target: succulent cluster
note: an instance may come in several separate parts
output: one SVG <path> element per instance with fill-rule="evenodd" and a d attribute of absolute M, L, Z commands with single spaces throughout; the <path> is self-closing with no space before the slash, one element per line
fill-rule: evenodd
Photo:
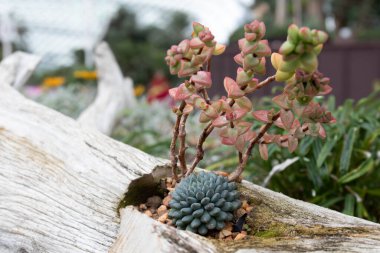
<path fill-rule="evenodd" d="M 323 47 L 323 43 L 327 42 L 328 36 L 325 32 L 313 29 L 312 31 L 307 27 L 298 28 L 295 24 L 289 26 L 288 31 L 288 35 L 287 40 L 282 45 L 279 50 L 279 52 L 282 56 L 283 63 L 277 68 L 276 79 L 278 81 L 285 81 L 292 77 L 295 72 L 299 67 L 308 73 L 312 73 L 317 69 L 318 65 L 318 61 L 317 57 L 321 51 Z"/>
<path fill-rule="evenodd" d="M 167 55 L 165 59 L 170 68 L 171 74 L 181 77 L 191 76 L 193 74 L 199 71 L 203 64 L 207 62 L 213 54 L 216 55 L 220 54 L 224 51 L 225 47 L 222 45 L 217 44 L 214 40 L 214 37 L 208 28 L 198 23 L 194 22 L 193 25 L 193 36 L 192 40 L 186 39 L 182 41 L 177 45 L 173 45 L 167 52 Z"/>
<path fill-rule="evenodd" d="M 197 174 L 194 173 L 183 179 L 172 194 L 173 199 L 169 203 L 171 209 L 168 216 L 173 219 L 173 223 L 180 229 L 187 230 L 204 235 L 210 230 L 222 230 L 225 226 L 225 222 L 233 220 L 233 212 L 241 206 L 239 198 L 239 193 L 236 189 L 236 184 L 233 182 L 228 182 L 227 178 L 211 173 L 201 172 Z"/>
<path fill-rule="evenodd" d="M 333 116 L 317 103 L 313 101 L 314 97 L 327 94 L 332 90 L 329 84 L 330 80 L 318 71 L 318 61 L 317 57 L 328 37 L 326 33 L 318 30 L 311 30 L 306 27 L 299 28 L 295 25 L 289 26 L 287 39 L 280 48 L 278 53 L 272 53 L 267 40 L 263 39 L 266 31 L 265 24 L 259 21 L 254 21 L 244 26 L 244 38 L 239 40 L 240 53 L 233 57 L 238 66 L 236 78 L 225 77 L 223 83 L 227 96 L 216 100 L 210 100 L 206 90 L 213 85 L 210 69 L 211 56 L 223 53 L 225 47 L 217 43 L 208 28 L 198 23 L 193 23 L 192 39 L 183 41 L 177 46 L 173 46 L 168 52 L 166 59 L 172 73 L 182 77 L 188 77 L 177 87 L 170 89 L 169 93 L 174 100 L 182 102 L 179 106 L 172 109 L 177 115 L 171 147 L 172 172 L 175 176 L 178 159 L 183 175 L 189 176 L 205 154 L 202 145 L 213 130 L 218 129 L 222 144 L 233 146 L 237 149 L 239 156 L 239 165 L 234 172 L 230 174 L 229 180 L 235 180 L 240 176 L 246 165 L 254 146 L 258 144 L 260 154 L 263 159 L 268 159 L 268 151 L 267 146 L 273 143 L 286 148 L 292 153 L 297 147 L 300 139 L 307 135 L 325 137 L 326 134 L 322 124 L 335 122 Z M 188 171 L 185 160 L 186 143 L 184 138 L 186 134 L 185 130 L 186 118 L 195 108 L 201 111 L 199 121 L 203 123 L 208 123 L 198 140 L 196 155 Z M 275 80 L 285 82 L 283 92 L 273 98 L 273 102 L 278 105 L 269 110 L 256 110 L 247 96 Z M 264 74 L 266 70 L 265 65 L 267 56 L 271 56 L 272 65 L 276 70 L 276 74 L 260 82 L 255 78 L 255 74 Z M 285 130 L 283 134 L 272 134 L 268 132 L 272 124 Z M 180 149 L 177 156 L 176 152 L 176 143 L 180 135 Z M 255 120 L 266 123 L 258 127 L 249 115 L 253 116 Z"/>

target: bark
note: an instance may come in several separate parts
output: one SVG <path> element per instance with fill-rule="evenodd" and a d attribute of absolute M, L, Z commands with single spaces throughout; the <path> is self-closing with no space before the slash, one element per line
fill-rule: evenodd
<path fill-rule="evenodd" d="M 82 124 L 94 128 L 107 135 L 110 135 L 117 121 L 120 112 L 126 108 L 133 108 L 136 103 L 136 99 L 134 95 L 133 84 L 132 79 L 128 77 L 124 78 L 121 71 L 111 50 L 106 42 L 102 42 L 97 47 L 95 51 L 95 60 L 98 77 L 98 91 L 94 102 L 85 110 L 81 114 L 78 118 L 78 121 Z"/>
<path fill-rule="evenodd" d="M 133 207 L 127 206 L 118 213 L 118 207 L 141 201 L 151 194 L 160 178 L 170 173 L 170 161 L 155 158 L 127 145 L 120 143 L 57 112 L 26 99 L 10 86 L 8 81 L 2 78 L 0 84 L 0 252 L 192 252 L 271 252 L 275 251 L 288 252 L 303 251 L 380 252 L 380 225 L 371 222 L 341 214 L 318 206 L 293 199 L 244 181 L 240 188 L 244 197 L 254 204 L 255 208 L 248 217 L 247 222 L 255 235 L 248 236 L 248 240 L 236 242 L 221 242 L 209 239 L 159 223 L 140 213 Z M 4 73 L 8 68 L 1 67 L 0 77 L 5 77 Z"/>

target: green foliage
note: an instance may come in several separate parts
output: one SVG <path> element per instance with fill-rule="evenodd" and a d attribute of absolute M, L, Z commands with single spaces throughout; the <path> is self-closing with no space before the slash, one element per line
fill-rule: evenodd
<path fill-rule="evenodd" d="M 142 83 L 147 84 L 155 72 L 159 70 L 163 71 L 167 71 L 164 60 L 166 49 L 170 46 L 172 41 L 176 41 L 181 40 L 184 36 L 184 31 L 187 27 L 188 22 L 186 14 L 178 12 L 166 13 L 166 22 L 163 28 L 154 25 L 143 27 L 138 24 L 136 15 L 125 8 L 121 8 L 110 24 L 109 29 L 105 36 L 104 40 L 108 42 L 124 74 L 129 76 L 137 83 Z"/>
<path fill-rule="evenodd" d="M 269 161 L 264 161 L 260 158 L 257 148 L 253 153 L 253 158 L 249 162 L 244 176 L 256 183 L 261 184 L 274 166 L 295 156 L 299 157 L 299 160 L 288 166 L 285 171 L 276 173 L 269 182 L 268 187 L 274 190 L 279 191 L 287 195 L 356 216 L 375 221 L 380 221 L 380 209 L 377 203 L 380 195 L 380 95 L 380 89 L 369 96 L 360 100 L 356 103 L 349 99 L 341 106 L 335 109 L 333 96 L 328 99 L 327 105 L 332 111 L 337 120 L 336 124 L 326 126 L 327 138 L 323 140 L 311 137 L 306 137 L 300 141 L 300 146 L 294 155 L 275 146 L 269 146 L 269 156 L 273 158 Z M 234 153 L 224 153 L 221 160 L 214 164 L 209 164 L 207 168 L 212 169 L 220 169 L 224 163 L 225 167 L 234 168 L 238 163 Z M 264 99 L 261 107 L 268 108 Z"/>
<path fill-rule="evenodd" d="M 171 208 L 168 216 L 173 219 L 173 222 L 178 228 L 187 230 L 204 235 L 210 230 L 222 230 L 225 226 L 225 222 L 233 220 L 233 212 L 241 206 L 240 195 L 234 182 L 228 182 L 226 177 L 221 176 L 211 173 L 200 172 L 198 175 L 194 173 L 187 177 L 181 180 L 180 184 L 177 186 L 172 194 L 173 198 L 169 204 Z"/>

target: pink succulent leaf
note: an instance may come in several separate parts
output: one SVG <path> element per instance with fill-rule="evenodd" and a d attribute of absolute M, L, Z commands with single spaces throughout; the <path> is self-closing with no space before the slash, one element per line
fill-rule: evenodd
<path fill-rule="evenodd" d="M 250 141 L 255 138 L 257 137 L 257 133 L 253 131 L 251 131 L 250 129 L 241 136 L 243 136 L 245 141 Z"/>
<path fill-rule="evenodd" d="M 180 71 L 179 69 L 178 76 L 181 77 L 186 77 L 191 75 L 197 72 L 198 70 L 198 68 L 194 66 L 192 66 L 191 62 L 183 60 L 181 60 Z"/>
<path fill-rule="evenodd" d="M 261 156 L 263 160 L 268 160 L 268 149 L 266 144 L 261 144 L 260 142 L 259 146 L 259 150 L 260 156 Z"/>
<path fill-rule="evenodd" d="M 242 57 L 241 53 L 238 54 L 234 56 L 234 60 L 238 65 L 242 66 L 243 64 L 243 55 Z"/>
<path fill-rule="evenodd" d="M 199 98 L 202 98 L 197 94 L 192 94 L 190 97 L 185 100 L 186 103 L 191 105 L 194 106 L 194 102 Z"/>
<path fill-rule="evenodd" d="M 214 107 L 210 106 L 208 106 L 204 111 L 205 114 L 209 117 L 213 119 L 215 119 L 219 116 L 219 112 L 217 110 L 216 111 Z"/>
<path fill-rule="evenodd" d="M 201 112 L 200 114 L 199 121 L 201 123 L 206 123 L 210 121 L 212 119 L 206 115 L 205 112 Z"/>
<path fill-rule="evenodd" d="M 245 92 L 241 90 L 237 83 L 232 79 L 228 77 L 225 77 L 224 82 L 224 86 L 226 91 L 227 91 L 229 99 L 230 98 L 236 99 L 241 97 L 245 95 Z"/>
<path fill-rule="evenodd" d="M 245 143 L 245 141 L 243 136 L 238 136 L 238 138 L 237 138 L 235 143 L 235 147 L 239 152 L 243 153 L 246 141 Z"/>
<path fill-rule="evenodd" d="M 280 114 L 280 118 L 284 126 L 287 130 L 291 129 L 292 126 L 295 118 L 294 117 L 293 113 L 289 110 L 287 110 L 281 109 Z"/>
<path fill-rule="evenodd" d="M 177 50 L 178 53 L 183 53 L 183 54 L 187 53 L 190 47 L 190 41 L 187 39 L 183 40 L 179 43 Z"/>
<path fill-rule="evenodd" d="M 246 39 L 242 39 L 245 41 L 243 41 L 242 50 L 241 48 L 243 55 L 246 55 L 254 53 L 256 51 L 259 44 L 254 42 L 247 41 Z"/>
<path fill-rule="evenodd" d="M 238 45 L 240 50 L 244 50 L 243 49 L 246 39 L 243 38 L 238 40 Z"/>
<path fill-rule="evenodd" d="M 268 115 L 269 111 L 265 110 L 260 110 L 252 112 L 253 117 L 257 120 L 265 123 L 269 123 L 270 121 L 268 119 Z"/>
<path fill-rule="evenodd" d="M 196 74 L 191 77 L 191 81 L 195 83 L 198 87 L 206 88 L 210 88 L 212 84 L 211 75 L 211 73 L 206 71 L 198 71 Z"/>
<path fill-rule="evenodd" d="M 258 74 L 263 75 L 266 73 L 266 60 L 263 56 L 260 60 L 259 64 L 258 65 L 254 67 L 254 72 Z"/>
<path fill-rule="evenodd" d="M 249 41 L 254 41 L 257 37 L 256 33 L 247 33 L 246 31 L 245 36 L 245 38 Z"/>
<path fill-rule="evenodd" d="M 273 140 L 272 138 L 272 142 L 277 144 L 277 145 L 281 147 L 282 146 L 281 143 L 281 136 L 279 135 L 274 135 Z"/>
<path fill-rule="evenodd" d="M 249 122 L 244 121 L 240 121 L 240 122 L 235 123 L 235 128 L 237 129 L 238 133 L 239 136 L 244 134 L 251 128 L 253 124 Z"/>
<path fill-rule="evenodd" d="M 326 132 L 323 126 L 321 125 L 320 124 L 319 132 L 319 136 L 323 139 L 327 138 L 326 137 Z"/>
<path fill-rule="evenodd" d="M 233 145 L 235 144 L 238 137 L 238 133 L 236 129 L 227 127 L 224 127 L 220 132 L 220 136 L 223 144 L 228 145 Z"/>
<path fill-rule="evenodd" d="M 255 50 L 255 54 L 259 57 L 266 57 L 271 55 L 271 50 L 268 43 L 268 40 L 262 40 L 260 41 L 259 41 L 257 46 Z"/>
<path fill-rule="evenodd" d="M 197 37 L 193 38 L 190 41 L 190 48 L 195 49 L 199 49 L 203 47 L 205 45 L 204 42 L 203 42 Z"/>
<path fill-rule="evenodd" d="M 177 101 L 181 101 L 186 99 L 190 97 L 193 94 L 187 88 L 183 82 L 179 87 L 173 88 L 169 90 L 169 94 L 173 99 Z"/>
<path fill-rule="evenodd" d="M 267 133 L 265 133 L 263 137 L 262 136 L 263 140 L 267 143 L 269 143 L 273 142 L 274 137 L 275 136 Z"/>
<path fill-rule="evenodd" d="M 194 109 L 192 105 L 186 104 L 183 110 L 183 114 L 190 114 L 193 110 Z"/>
<path fill-rule="evenodd" d="M 238 120 L 245 116 L 246 115 L 248 111 L 246 109 L 242 108 L 235 108 L 237 109 L 233 109 L 233 112 L 234 116 L 233 120 Z"/>
<path fill-rule="evenodd" d="M 296 149 L 298 145 L 298 139 L 292 135 L 289 135 L 288 140 L 288 148 L 290 153 L 293 153 Z"/>
<path fill-rule="evenodd" d="M 198 96 L 194 98 L 193 102 L 194 106 L 202 110 L 206 110 L 209 107 L 207 103 L 202 97 Z"/>
<path fill-rule="evenodd" d="M 245 96 L 242 97 L 237 99 L 235 99 L 235 104 L 237 104 L 241 109 L 245 109 L 247 112 L 252 110 L 253 107 L 252 104 L 251 100 Z"/>
<path fill-rule="evenodd" d="M 212 125 L 215 127 L 221 127 L 225 126 L 229 124 L 229 122 L 226 118 L 226 117 L 221 115 L 221 116 L 218 117 L 212 121 Z"/>
<path fill-rule="evenodd" d="M 291 103 L 288 99 L 286 95 L 284 93 L 282 94 L 281 94 L 273 98 L 272 101 L 279 106 L 284 109 L 290 109 L 291 105 Z"/>

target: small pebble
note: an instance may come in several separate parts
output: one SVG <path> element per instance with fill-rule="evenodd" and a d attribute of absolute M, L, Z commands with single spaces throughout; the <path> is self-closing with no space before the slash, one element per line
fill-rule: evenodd
<path fill-rule="evenodd" d="M 165 213 L 158 218 L 158 221 L 162 223 L 164 223 L 168 218 L 168 213 L 167 212 Z"/>
<path fill-rule="evenodd" d="M 229 173 L 222 171 L 215 171 L 215 175 L 216 174 L 220 176 L 228 177 L 229 175 Z"/>
<path fill-rule="evenodd" d="M 143 213 L 149 216 L 150 217 L 154 216 L 153 215 L 151 211 L 149 210 L 147 210 Z"/>
<path fill-rule="evenodd" d="M 232 234 L 231 231 L 224 229 L 220 232 L 225 236 L 223 237 L 227 237 L 231 235 Z"/>
<path fill-rule="evenodd" d="M 167 207 L 165 205 L 161 205 L 157 210 L 157 214 L 160 216 L 167 212 Z"/>
<path fill-rule="evenodd" d="M 242 208 L 239 208 L 236 212 L 237 216 L 240 217 L 246 213 L 248 212 Z"/>
<path fill-rule="evenodd" d="M 172 197 L 173 196 L 169 195 L 167 196 L 163 199 L 162 204 L 166 206 L 167 207 L 169 207 L 169 202 L 171 201 Z"/>
<path fill-rule="evenodd" d="M 235 235 L 237 236 L 233 239 L 235 240 L 238 241 L 236 240 L 241 240 L 245 238 L 246 236 L 246 234 L 242 233 L 237 234 L 239 235 Z"/>
<path fill-rule="evenodd" d="M 146 204 L 147 206 L 152 208 L 157 209 L 157 207 L 161 205 L 162 199 L 158 196 L 153 196 L 148 198 Z"/>
<path fill-rule="evenodd" d="M 147 206 L 144 204 L 140 204 L 139 207 L 140 210 L 143 211 L 147 209 Z"/>
<path fill-rule="evenodd" d="M 227 241 L 233 240 L 232 236 L 229 236 L 224 239 Z"/>
<path fill-rule="evenodd" d="M 240 206 L 244 209 L 247 209 L 245 208 L 249 207 L 249 205 L 246 200 L 243 200 L 242 202 L 242 206 Z"/>

